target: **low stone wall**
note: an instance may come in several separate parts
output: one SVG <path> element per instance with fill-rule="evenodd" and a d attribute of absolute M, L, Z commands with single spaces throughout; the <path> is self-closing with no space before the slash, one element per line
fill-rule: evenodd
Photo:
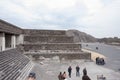
<path fill-rule="evenodd" d="M 69 44 L 65 43 L 66 44 L 60 43 L 62 44 L 25 44 L 23 45 L 24 51 L 35 50 L 35 51 L 40 50 L 69 50 L 73 49 L 71 50 L 76 49 L 81 49 L 81 45 L 79 44 L 73 44 L 75 43 L 71 44 L 73 43 Z"/>
<path fill-rule="evenodd" d="M 47 58 L 52 58 L 56 56 L 59 56 L 60 60 L 64 58 L 65 59 L 71 59 L 69 60 L 74 59 L 87 59 L 91 60 L 91 53 L 83 52 L 78 52 L 80 53 L 73 52 L 75 53 L 53 53 L 55 54 L 51 53 L 29 53 L 25 54 L 28 56 L 33 56 L 30 58 L 35 58 L 39 59 L 41 56 Z"/>
<path fill-rule="evenodd" d="M 42 36 L 49 35 L 66 35 L 66 31 L 62 30 L 41 30 L 29 29 L 24 29 L 24 34 L 27 35 L 44 35 Z"/>
<path fill-rule="evenodd" d="M 73 43 L 73 37 L 61 36 L 24 36 L 24 44 L 29 43 Z"/>
<path fill-rule="evenodd" d="M 82 49 L 82 51 L 86 52 L 91 53 L 91 59 L 94 61 L 96 61 L 96 57 L 105 58 L 103 59 L 107 58 L 103 55 L 97 52 L 92 51 L 88 49 Z"/>

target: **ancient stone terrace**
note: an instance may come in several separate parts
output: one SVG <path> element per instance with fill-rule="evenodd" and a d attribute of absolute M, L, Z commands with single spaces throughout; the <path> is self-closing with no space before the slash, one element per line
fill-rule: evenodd
<path fill-rule="evenodd" d="M 23 46 L 24 54 L 28 55 L 30 58 L 32 54 L 33 58 L 34 57 L 40 58 L 38 57 L 41 56 L 48 57 L 59 56 L 59 58 L 66 57 L 64 58 L 71 59 L 90 59 L 91 55 L 90 53 L 86 53 L 81 51 L 81 44 L 75 43 L 74 44 L 73 37 L 74 36 L 67 36 L 66 31 L 64 30 L 34 30 L 26 29 L 28 30 L 24 30 L 24 44 L 21 46 Z"/>
<path fill-rule="evenodd" d="M 49 35 L 47 36 L 24 36 L 24 44 L 35 43 L 35 44 L 40 43 L 73 43 L 73 37 L 71 36 L 72 37 L 64 36 L 57 36 L 59 35 L 52 36 L 54 35 L 50 36 Z"/>
<path fill-rule="evenodd" d="M 39 30 L 31 29 L 33 30 L 29 29 L 24 29 L 24 35 L 27 35 L 32 36 L 32 35 L 36 36 L 37 35 L 41 36 L 44 35 L 42 36 L 53 35 L 66 35 L 66 31 L 62 30 Z"/>
<path fill-rule="evenodd" d="M 32 65 L 29 59 L 25 56 L 15 49 L 11 49 L 11 50 L 0 52 L 0 80 L 24 80 L 28 74 L 29 70 L 31 69 Z"/>
<path fill-rule="evenodd" d="M 65 44 L 61 43 L 63 44 L 59 43 L 49 44 L 34 44 L 30 43 L 32 44 L 24 44 L 23 47 L 24 45 L 24 49 L 25 51 L 34 50 L 36 51 L 41 50 L 81 50 L 81 48 L 80 44 L 68 43 L 63 43 Z"/>
<path fill-rule="evenodd" d="M 75 50 L 73 49 L 78 50 L 78 49 L 81 50 L 81 44 L 75 44 L 73 41 L 73 36 L 68 36 L 66 35 L 66 31 L 62 30 L 63 31 L 57 30 L 24 30 L 24 42 L 23 47 L 24 45 L 24 51 L 35 50 L 35 51 L 39 50 L 37 51 L 42 50 Z"/>

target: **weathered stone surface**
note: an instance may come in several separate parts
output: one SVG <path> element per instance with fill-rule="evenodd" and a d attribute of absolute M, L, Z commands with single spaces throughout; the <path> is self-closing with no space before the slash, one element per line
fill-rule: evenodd
<path fill-rule="evenodd" d="M 20 28 L 16 26 L 4 21 L 0 19 L 0 32 L 4 32 L 12 34 L 21 34 L 23 30 Z"/>
<path fill-rule="evenodd" d="M 24 47 L 25 52 L 26 51 L 33 50 L 37 51 L 40 50 L 74 50 L 78 49 L 76 50 L 81 49 L 80 44 L 76 44 L 72 43 L 74 44 L 70 43 L 72 44 L 66 44 L 68 43 L 64 44 L 60 43 L 62 44 L 34 44 L 30 43 L 32 44 L 25 44 L 23 45 Z"/>
<path fill-rule="evenodd" d="M 47 58 L 52 58 L 56 56 L 59 56 L 60 61 L 63 57 L 64 58 L 67 60 L 68 58 L 68 60 L 77 59 L 89 59 L 90 61 L 91 57 L 91 54 L 86 52 L 64 52 L 66 53 L 62 52 L 64 53 L 61 52 L 57 53 L 59 52 L 53 53 L 45 53 L 35 52 L 31 53 L 33 52 L 29 52 L 25 54 L 29 56 L 30 55 L 34 56 L 32 57 L 37 57 L 39 59 L 41 56 Z"/>
<path fill-rule="evenodd" d="M 6 39 L 8 38 L 9 38 L 8 40 L 10 41 L 10 42 L 9 42 L 6 40 L 8 43 L 5 44 L 11 43 L 9 36 L 10 35 L 18 35 L 22 34 L 24 36 L 18 38 L 22 38 L 18 40 L 24 41 L 20 44 L 22 45 L 21 50 L 24 52 L 38 52 L 42 53 L 43 52 L 39 52 L 44 50 L 45 51 L 46 53 L 43 53 L 46 55 L 47 52 L 46 52 L 47 51 L 49 50 L 51 54 L 61 54 L 65 56 L 65 55 L 70 56 L 67 58 L 70 58 L 74 56 L 81 58 L 82 58 L 82 57 L 78 55 L 78 54 L 82 55 L 84 55 L 80 53 L 82 52 L 81 49 L 81 44 L 78 44 L 74 42 L 74 36 L 72 35 L 68 35 L 67 31 L 63 30 L 44 30 L 28 29 L 22 29 L 16 26 L 2 20 L 0 20 L 0 31 L 1 33 L 5 33 Z M 87 58 L 90 55 L 88 55 L 85 53 L 84 53 Z M 6 46 L 9 46 L 7 47 L 11 46 L 11 44 Z M 84 58 L 86 57 L 83 57 L 83 59 Z"/>
<path fill-rule="evenodd" d="M 40 36 L 44 35 L 42 36 L 51 35 L 65 35 L 66 33 L 66 31 L 62 30 L 41 30 L 29 29 L 25 29 L 24 32 L 25 35 L 31 35 L 29 36 L 34 35 L 42 35 Z"/>
<path fill-rule="evenodd" d="M 24 43 L 73 43 L 73 37 L 71 36 L 72 37 L 64 36 L 24 36 Z"/>
<path fill-rule="evenodd" d="M 66 33 L 66 31 L 50 30 L 24 30 L 24 42 L 23 46 L 24 52 L 26 55 L 33 55 L 33 57 L 39 58 L 39 56 L 50 57 L 48 58 L 55 56 L 59 56 L 60 58 L 73 59 L 91 59 L 91 55 L 90 53 L 86 53 L 81 51 L 81 44 L 75 43 L 74 44 L 73 37 L 74 36 L 68 36 Z"/>

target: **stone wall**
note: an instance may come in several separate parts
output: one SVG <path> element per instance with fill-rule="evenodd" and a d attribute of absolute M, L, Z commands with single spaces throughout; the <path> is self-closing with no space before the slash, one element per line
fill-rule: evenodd
<path fill-rule="evenodd" d="M 16 26 L 4 21 L 0 19 L 0 32 L 4 32 L 14 34 L 21 34 L 23 30 L 20 28 Z"/>
<path fill-rule="evenodd" d="M 42 36 L 51 35 L 66 35 L 66 31 L 62 30 L 40 30 L 28 29 L 24 29 L 24 35 L 31 35 L 29 36 L 34 35 L 42 35 L 40 36 L 44 35 Z"/>
<path fill-rule="evenodd" d="M 78 53 L 74 52 L 72 53 L 53 53 L 55 54 L 51 53 L 29 53 L 25 55 L 29 56 L 30 56 L 30 57 L 39 59 L 40 57 L 51 58 L 56 57 L 54 56 L 59 56 L 60 60 L 64 59 L 63 58 L 67 60 L 68 58 L 68 60 L 77 59 L 89 59 L 90 61 L 91 57 L 91 53 L 84 52 L 80 52 Z"/>
<path fill-rule="evenodd" d="M 34 51 L 43 50 L 71 50 L 72 48 L 72 50 L 76 49 L 76 50 L 80 49 L 81 51 L 81 47 L 80 44 L 76 44 L 72 43 L 74 44 L 24 44 L 23 46 L 25 51 L 36 50 Z"/>
<path fill-rule="evenodd" d="M 27 43 L 73 43 L 73 37 L 63 36 L 24 36 L 24 41 L 25 45 Z"/>
<path fill-rule="evenodd" d="M 63 57 L 67 59 L 91 59 L 91 55 L 90 53 L 86 53 L 81 51 L 81 44 L 75 43 L 74 44 L 73 37 L 74 36 L 69 36 L 65 33 L 67 32 L 63 30 L 34 30 L 32 30 L 28 29 L 24 30 L 24 44 L 22 45 L 23 47 L 24 54 L 30 55 L 30 56 L 32 55 L 37 58 L 39 58 L 39 56 L 42 56 L 50 58 L 51 57 L 55 56 L 59 56 L 60 58 L 64 58 Z"/>
<path fill-rule="evenodd" d="M 81 54 L 82 50 L 81 52 L 81 44 L 78 44 L 74 43 L 73 38 L 73 36 L 68 36 L 66 35 L 66 31 L 64 30 L 45 30 L 25 29 L 23 30 L 13 25 L 2 20 L 0 20 L 0 32 L 2 32 L 10 34 L 17 34 L 20 36 L 17 36 L 17 41 L 21 40 L 23 44 L 22 47 L 22 51 L 25 52 L 38 52 L 42 53 L 40 51 L 44 51 L 43 50 L 47 53 L 43 53 L 43 54 L 47 56 L 49 57 L 51 56 L 58 55 L 60 57 L 65 57 L 69 59 L 83 59 L 81 58 L 85 59 L 89 59 L 91 55 L 92 54 L 83 53 Z M 21 38 L 20 35 L 23 34 L 23 35 Z M 42 54 L 38 54 L 41 55 L 42 55 Z M 48 52 L 49 50 L 49 54 Z"/>

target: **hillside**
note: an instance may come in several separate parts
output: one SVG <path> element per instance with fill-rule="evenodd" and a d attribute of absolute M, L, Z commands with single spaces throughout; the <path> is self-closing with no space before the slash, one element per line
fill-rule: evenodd
<path fill-rule="evenodd" d="M 98 42 L 103 43 L 109 44 L 112 45 L 120 46 L 120 38 L 116 37 L 107 37 L 109 38 L 104 38 L 98 39 Z"/>
<path fill-rule="evenodd" d="M 74 42 L 96 42 L 98 40 L 96 38 L 90 35 L 80 31 L 76 30 L 67 30 L 67 32 L 66 32 L 68 36 L 74 36 Z"/>

